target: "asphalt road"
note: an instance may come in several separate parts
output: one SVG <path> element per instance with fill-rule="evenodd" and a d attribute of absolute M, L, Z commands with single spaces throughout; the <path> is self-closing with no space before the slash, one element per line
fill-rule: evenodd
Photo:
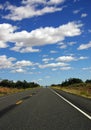
<path fill-rule="evenodd" d="M 45 88 L 41 88 L 37 89 L 31 90 L 28 91 L 3 97 L 0 98 L 0 130 L 91 130 L 91 119 L 87 118 L 87 117 L 64 100 L 54 92 L 49 89 Z M 77 104 L 77 107 L 81 107 L 82 106 L 82 111 L 85 111 L 90 116 L 91 112 L 90 114 L 91 106 L 88 104 L 91 104 L 91 100 L 85 100 L 84 98 L 77 97 L 77 101 L 78 99 L 79 98 L 79 101 L 80 105 Z M 67 100 L 71 100 L 68 98 L 71 98 L 72 103 L 76 105 L 76 96 L 74 100 L 74 95 L 70 95 L 67 97 L 68 96 L 64 93 L 62 96 L 66 97 Z M 86 107 L 83 108 L 82 104 L 81 106 L 80 100 L 81 98 L 81 103 L 83 100 L 84 107 L 86 104 Z M 87 108 L 90 107 L 90 109 L 84 109 L 86 108 Z M 73 101 L 72 99 L 73 97 Z"/>

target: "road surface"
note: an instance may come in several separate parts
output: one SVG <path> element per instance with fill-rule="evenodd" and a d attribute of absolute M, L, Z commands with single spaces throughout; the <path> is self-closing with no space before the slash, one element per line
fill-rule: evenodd
<path fill-rule="evenodd" d="M 72 106 L 72 105 L 65 101 L 59 94 L 58 95 L 55 93 L 55 91 L 52 90 L 47 88 L 38 88 L 39 89 L 29 90 L 30 91 L 22 92 L 22 93 L 17 93 L 17 94 L 9 95 L 9 96 L 2 97 L 0 98 L 0 130 L 91 130 L 91 119 L 86 116 L 84 114 L 77 110 L 76 108 Z M 77 97 L 77 100 L 76 100 L 76 96 L 74 100 L 74 94 L 73 97 L 71 95 L 71 102 L 72 102 L 72 104 L 75 104 L 76 107 L 76 102 L 79 102 L 77 105 L 77 108 L 80 107 L 80 110 L 81 110 L 81 106 L 82 106 L 82 111 L 83 111 L 88 114 L 90 118 L 90 114 L 91 114 L 90 111 L 91 110 L 91 100 L 86 100 L 84 98 Z M 70 95 L 67 97 L 67 95 L 65 93 L 64 94 L 62 93 L 63 96 L 67 99 L 68 102 L 70 100 Z M 81 99 L 81 102 L 84 102 L 84 107 L 83 107 L 83 103 L 82 104 L 80 103 L 80 99 Z M 87 109 L 88 107 L 90 107 L 89 109 Z M 79 101 L 77 101 L 78 99 L 79 98 Z M 78 105 L 80 103 L 80 105 Z M 61 94 L 61 91 L 60 94 Z M 66 98 L 65 95 L 66 95 Z M 72 98 L 73 98 L 73 101 Z"/>

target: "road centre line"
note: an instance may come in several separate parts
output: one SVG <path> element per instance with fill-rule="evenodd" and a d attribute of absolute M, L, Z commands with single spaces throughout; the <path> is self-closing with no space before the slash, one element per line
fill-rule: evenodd
<path fill-rule="evenodd" d="M 71 106 L 77 110 L 90 120 L 91 120 L 91 116 L 86 113 L 82 110 L 73 104 L 65 98 L 56 92 L 54 90 L 50 89 L 51 91 L 61 98 L 66 102 L 71 105 Z"/>

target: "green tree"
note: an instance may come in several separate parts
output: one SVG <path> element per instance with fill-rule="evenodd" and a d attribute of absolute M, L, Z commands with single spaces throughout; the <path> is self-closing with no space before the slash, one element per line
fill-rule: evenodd
<path fill-rule="evenodd" d="M 91 83 L 91 80 L 88 79 L 84 82 L 87 83 Z"/>
<path fill-rule="evenodd" d="M 68 86 L 74 84 L 83 83 L 83 81 L 81 79 L 77 78 L 68 78 L 70 79 L 64 81 L 64 83 L 63 81 L 61 85 L 64 86 Z"/>

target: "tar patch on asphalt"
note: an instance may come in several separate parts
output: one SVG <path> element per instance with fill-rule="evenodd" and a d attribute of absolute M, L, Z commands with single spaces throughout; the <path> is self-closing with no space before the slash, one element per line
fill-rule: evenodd
<path fill-rule="evenodd" d="M 30 98 L 30 96 L 27 96 L 23 98 L 20 100 L 25 100 Z"/>
<path fill-rule="evenodd" d="M 28 99 L 37 93 L 35 92 L 34 92 L 28 96 L 25 97 L 16 102 L 16 103 L 9 106 L 1 110 L 0 111 L 0 118 L 10 111 L 16 107 L 18 106 L 16 105 L 20 105 L 23 101 Z"/>
<path fill-rule="evenodd" d="M 13 109 L 18 105 L 14 104 L 12 105 L 11 105 L 5 108 L 0 111 L 0 117 L 4 116 L 4 115 Z"/>
<path fill-rule="evenodd" d="M 37 92 L 33 92 L 32 95 L 35 95 L 36 93 Z"/>

